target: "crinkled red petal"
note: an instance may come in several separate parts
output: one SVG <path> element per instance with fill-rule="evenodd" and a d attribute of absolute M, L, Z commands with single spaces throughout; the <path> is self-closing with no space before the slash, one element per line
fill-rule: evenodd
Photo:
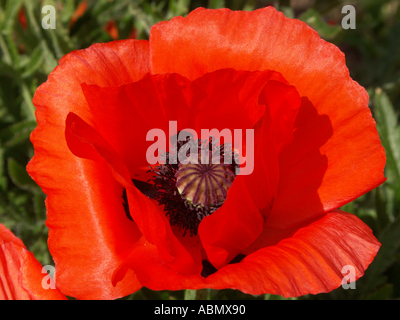
<path fill-rule="evenodd" d="M 52 279 L 48 277 L 46 272 L 42 274 L 42 267 L 32 253 L 27 250 L 22 241 L 13 235 L 11 231 L 7 229 L 4 225 L 0 224 L 0 300 L 65 300 L 67 299 L 56 287 Z M 46 287 L 41 284 L 45 281 Z"/>
<path fill-rule="evenodd" d="M 130 251 L 140 234 L 133 222 L 120 220 L 125 214 L 122 202 L 122 188 L 117 182 L 104 162 L 81 159 L 72 154 L 65 141 L 65 121 L 68 114 L 73 111 L 91 124 L 92 116 L 81 88 L 82 83 L 110 86 L 120 85 L 141 79 L 149 70 L 149 54 L 147 41 L 128 40 L 95 45 L 85 50 L 71 52 L 60 60 L 60 65 L 50 75 L 48 81 L 37 89 L 33 101 L 35 106 L 38 126 L 32 134 L 31 139 L 35 148 L 35 155 L 28 167 L 28 171 L 47 195 L 47 219 L 46 223 L 49 228 L 49 248 L 56 264 L 57 284 L 65 294 L 81 299 L 114 299 L 131 293 L 142 287 L 131 271 L 115 288 L 110 281 L 114 271 Z"/>
<path fill-rule="evenodd" d="M 379 250 L 380 244 L 373 235 L 371 230 L 356 216 L 337 210 L 337 211 L 326 214 L 294 231 L 292 235 L 274 244 L 247 256 L 241 262 L 228 265 L 205 278 L 196 275 L 190 276 L 184 276 L 171 269 L 161 261 L 157 254 L 156 248 L 152 246 L 143 246 L 133 251 L 129 259 L 129 264 L 134 270 L 143 285 L 154 290 L 160 290 L 167 289 L 171 290 L 208 288 L 219 289 L 228 288 L 237 289 L 249 294 L 261 294 L 268 293 L 291 297 L 328 292 L 340 286 L 344 278 L 354 281 L 360 278 Z M 275 233 L 283 233 L 280 229 Z"/>
<path fill-rule="evenodd" d="M 215 70 L 226 68 L 233 68 L 237 70 L 273 70 L 279 72 L 298 92 L 305 102 L 313 107 L 301 107 L 297 127 L 303 133 L 298 133 L 290 149 L 280 156 L 280 172 L 284 173 L 280 178 L 280 184 L 276 203 L 267 222 L 272 227 L 289 228 L 337 208 L 376 187 L 385 181 L 383 171 L 386 159 L 384 150 L 380 142 L 372 116 L 368 106 L 368 93 L 350 78 L 343 54 L 337 47 L 321 39 L 318 34 L 303 22 L 287 18 L 271 6 L 251 12 L 231 11 L 227 9 L 216 10 L 196 9 L 186 17 L 178 17 L 166 22 L 162 22 L 152 27 L 150 39 L 151 67 L 153 73 L 176 72 L 191 79 L 195 79 Z M 313 120 L 305 117 L 311 113 Z M 323 127 L 318 121 L 322 121 Z"/>
<path fill-rule="evenodd" d="M 253 149 L 254 155 L 247 154 L 249 160 L 253 156 L 254 166 L 254 171 L 249 174 L 236 176 L 234 182 L 222 207 L 202 221 L 199 228 L 200 237 L 208 258 L 214 267 L 219 269 L 230 262 L 259 236 L 272 207 L 277 191 L 279 179 L 279 171 L 278 160 L 271 116 L 267 107 L 266 111 L 254 128 L 254 146 L 247 146 L 246 153 Z"/>

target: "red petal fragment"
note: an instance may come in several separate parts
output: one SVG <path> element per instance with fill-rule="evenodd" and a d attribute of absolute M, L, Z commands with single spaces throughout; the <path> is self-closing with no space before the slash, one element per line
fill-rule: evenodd
<path fill-rule="evenodd" d="M 246 293 L 255 294 L 268 293 L 281 295 L 285 297 L 290 297 L 328 292 L 340 286 L 344 277 L 349 271 L 342 271 L 344 266 L 350 266 L 355 272 L 355 280 L 360 278 L 379 250 L 380 244 L 373 235 L 371 230 L 357 217 L 339 210 L 324 215 L 317 220 L 299 229 L 290 237 L 281 241 L 277 244 L 259 250 L 243 259 L 240 263 L 229 265 L 206 279 L 219 288 L 229 288 L 238 289 Z"/>
<path fill-rule="evenodd" d="M 333 128 L 333 118 L 325 114 L 318 114 L 316 109 L 308 99 L 302 97 L 302 103 L 295 123 L 294 142 L 281 153 L 279 161 L 281 174 L 277 196 L 266 226 L 274 228 L 290 228 L 302 223 L 319 215 L 343 205 L 355 199 L 362 194 L 376 187 L 385 180 L 381 172 L 386 160 L 379 138 L 376 134 L 375 123 L 371 117 L 370 121 L 362 117 L 367 114 L 371 112 L 365 109 L 351 119 L 349 123 L 343 123 L 342 128 L 338 129 Z M 383 180 L 373 178 L 381 175 Z M 358 182 L 364 180 L 364 185 Z M 349 176 L 354 180 L 348 181 Z"/>
<path fill-rule="evenodd" d="M 128 40 L 94 45 L 86 50 L 74 51 L 62 58 L 58 67 L 50 74 L 48 81 L 37 89 L 33 101 L 36 107 L 38 127 L 32 134 L 31 139 L 35 148 L 35 155 L 28 167 L 28 171 L 47 195 L 46 203 L 48 219 L 46 223 L 49 228 L 49 248 L 56 263 L 57 277 L 57 284 L 67 295 L 82 299 L 112 299 L 127 295 L 141 287 L 133 274 L 129 274 L 114 288 L 110 280 L 114 271 L 125 257 L 140 232 L 132 230 L 136 225 L 126 219 L 121 199 L 122 195 L 122 188 L 115 180 L 106 163 L 92 161 L 75 157 L 70 151 L 65 141 L 65 121 L 68 113 L 75 112 L 91 123 L 90 110 L 81 89 L 81 83 L 94 84 L 102 86 L 115 86 L 141 79 L 149 70 L 148 42 Z"/>
<path fill-rule="evenodd" d="M 92 113 L 93 121 L 97 131 L 104 137 L 122 157 L 129 169 L 131 176 L 146 181 L 150 178 L 143 172 L 148 171 L 149 164 L 146 158 L 146 151 L 154 142 L 146 141 L 148 132 L 153 129 L 160 129 L 163 134 L 168 135 L 169 131 L 168 119 L 177 121 L 180 126 L 187 124 L 187 119 L 182 119 L 182 115 L 188 113 L 183 110 L 189 110 L 191 89 L 189 80 L 177 74 L 155 75 L 147 75 L 139 81 L 118 87 L 102 88 L 98 86 L 81 85 Z M 160 146 L 164 153 L 167 146 Z M 169 142 L 168 136 L 165 143 Z"/>
<path fill-rule="evenodd" d="M 268 108 L 263 117 L 255 127 L 255 146 L 246 146 L 247 153 L 254 148 L 254 171 L 250 174 L 237 176 L 228 192 L 228 196 L 222 207 L 211 215 L 203 219 L 199 227 L 199 234 L 208 258 L 212 265 L 218 269 L 226 265 L 257 238 L 262 231 L 265 221 L 271 209 L 277 190 L 279 175 L 279 170 L 274 137 Z"/>
<path fill-rule="evenodd" d="M 294 138 L 293 143 L 286 148 L 279 156 L 280 178 L 277 196 L 275 200 L 271 213 L 266 223 L 266 227 L 285 229 L 297 226 L 303 222 L 307 221 L 324 212 L 323 205 L 320 199 L 319 190 L 325 175 L 328 169 L 328 160 L 326 155 L 320 153 L 320 149 L 333 135 L 330 118 L 326 115 L 319 115 L 311 103 L 304 97 L 295 124 Z M 289 212 L 288 208 L 294 208 Z"/>
<path fill-rule="evenodd" d="M 227 265 L 216 272 L 205 278 L 198 276 L 184 276 L 171 269 L 161 261 L 154 246 L 142 246 L 133 251 L 129 259 L 129 264 L 134 270 L 143 285 L 153 290 L 174 290 L 207 288 L 218 289 L 233 288 L 249 294 L 261 294 L 268 293 L 291 297 L 328 292 L 340 286 L 344 277 L 349 271 L 342 271 L 344 266 L 354 267 L 355 280 L 361 277 L 375 256 L 380 246 L 369 228 L 355 216 L 338 210 L 327 214 L 295 231 L 293 235 L 273 245 L 258 251 L 244 258 L 241 262 Z"/>
<path fill-rule="evenodd" d="M 125 262 L 126 267 L 133 269 L 139 280 L 144 286 L 152 290 L 173 290 L 194 289 L 198 289 L 206 287 L 203 277 L 198 274 L 196 275 L 184 275 L 170 268 L 160 257 L 157 248 L 148 242 L 147 244 L 139 247 L 132 251 L 132 252 Z"/>
<path fill-rule="evenodd" d="M 193 81 L 195 88 L 195 92 L 194 97 L 200 96 L 205 97 L 201 100 L 196 109 L 192 109 L 190 119 L 192 119 L 191 125 L 196 127 L 194 129 L 199 132 L 203 129 L 211 129 L 215 128 L 221 131 L 226 128 L 230 129 L 233 137 L 234 130 L 251 129 L 264 113 L 265 107 L 257 103 L 261 92 L 268 81 L 272 79 L 279 79 L 285 81 L 280 74 L 270 70 L 249 72 L 250 71 L 239 71 L 232 69 L 222 69 L 209 73 L 205 74 Z"/>
<path fill-rule="evenodd" d="M 104 139 L 100 134 L 73 112 L 67 115 L 66 124 L 66 141 L 69 148 L 74 155 L 80 158 L 85 158 L 99 161 L 99 156 L 104 159 L 109 166 L 117 180 L 124 188 L 128 189 L 133 186 L 129 172 L 126 166 L 120 157 Z"/>
<path fill-rule="evenodd" d="M 255 240 L 262 230 L 265 222 L 263 215 L 255 204 L 246 186 L 245 176 L 238 176 L 235 180 L 231 188 L 229 189 L 227 198 L 223 206 L 211 215 L 203 219 L 199 226 L 199 233 L 202 244 L 206 252 L 209 261 L 218 269 L 230 262 L 234 257 Z"/>
<path fill-rule="evenodd" d="M 55 287 L 46 289 L 42 286 L 42 282 L 48 273 L 42 273 L 42 267 L 31 252 L 27 251 L 22 241 L 13 235 L 11 231 L 7 229 L 4 225 L 0 224 L 0 300 L 64 300 L 68 299 Z"/>
<path fill-rule="evenodd" d="M 276 138 L 277 151 L 279 155 L 283 149 L 292 143 L 294 138 L 293 134 L 294 130 L 294 125 L 301 103 L 301 99 L 295 87 L 286 84 L 280 81 L 272 80 L 267 82 L 261 93 L 259 100 L 259 103 L 267 106 L 271 112 L 272 124 Z"/>
<path fill-rule="evenodd" d="M 132 217 L 138 224 L 143 234 L 150 243 L 156 245 L 160 256 L 167 265 L 178 272 L 184 275 L 199 274 L 201 271 L 201 252 L 198 250 L 192 250 L 181 243 L 173 233 L 169 222 L 164 213 L 157 205 L 142 194 L 135 188 L 131 188 L 127 190 L 129 204 L 132 208 L 131 213 Z M 184 241 L 186 239 L 180 239 Z"/>

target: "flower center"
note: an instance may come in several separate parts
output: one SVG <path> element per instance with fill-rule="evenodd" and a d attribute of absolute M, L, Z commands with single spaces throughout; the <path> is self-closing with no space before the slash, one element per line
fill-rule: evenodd
<path fill-rule="evenodd" d="M 222 206 L 227 197 L 228 190 L 232 184 L 235 178 L 235 170 L 238 165 L 235 162 L 234 154 L 230 153 L 229 158 L 232 164 L 227 164 L 223 163 L 225 155 L 225 148 L 222 146 L 212 151 L 210 142 L 205 148 L 202 143 L 198 141 L 198 155 L 194 155 L 188 154 L 187 148 L 182 149 L 187 156 L 186 160 L 181 162 L 179 158 L 176 162 L 170 161 L 171 153 L 166 153 L 166 163 L 151 169 L 154 174 L 152 181 L 156 190 L 154 198 L 163 206 L 171 225 L 185 230 L 184 235 L 188 229 L 191 236 L 197 234 L 199 224 L 203 218 L 211 214 Z M 179 154 L 180 149 L 186 144 L 178 144 L 175 151 Z"/>
<path fill-rule="evenodd" d="M 218 163 L 213 164 L 213 160 L 218 160 L 215 162 L 220 162 L 221 159 L 212 158 L 212 152 L 209 152 L 210 155 L 207 163 L 201 163 L 201 159 L 196 159 L 195 163 L 179 164 L 179 169 L 176 174 L 176 186 L 179 192 L 184 198 L 195 206 L 210 207 L 214 207 L 222 205 L 227 196 L 227 192 L 235 177 L 235 175 L 231 170 L 230 165 Z"/>

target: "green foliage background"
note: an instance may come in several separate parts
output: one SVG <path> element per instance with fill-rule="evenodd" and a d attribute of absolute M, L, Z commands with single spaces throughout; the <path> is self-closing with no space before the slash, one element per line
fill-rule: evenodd
<path fill-rule="evenodd" d="M 365 276 L 356 282 L 356 290 L 346 290 L 339 288 L 328 294 L 303 296 L 299 299 L 400 299 L 400 131 L 399 122 L 400 100 L 400 0 L 321 1 L 317 0 L 272 1 L 242 0 L 179 0 L 173 1 L 111 0 L 88 0 L 85 12 L 72 25 L 71 20 L 81 0 L 0 0 L 0 221 L 20 237 L 43 265 L 53 263 L 47 247 L 47 229 L 45 225 L 46 214 L 44 205 L 45 195 L 29 176 L 25 168 L 34 153 L 29 137 L 36 124 L 32 99 L 35 90 L 47 77 L 62 56 L 73 50 L 86 48 L 94 43 L 112 41 L 105 27 L 110 21 L 114 21 L 118 29 L 120 39 L 125 39 L 134 34 L 137 39 L 148 39 L 151 26 L 160 21 L 186 14 L 197 7 L 219 8 L 226 7 L 236 10 L 252 10 L 272 4 L 287 16 L 302 20 L 318 31 L 323 38 L 337 45 L 346 55 L 346 61 L 352 77 L 369 91 L 370 107 L 376 120 L 379 133 L 387 154 L 386 183 L 342 208 L 348 212 L 354 213 L 371 227 L 382 246 L 377 256 L 366 272 Z M 192 299 L 196 298 L 219 299 L 284 299 L 278 296 L 265 295 L 257 296 L 246 295 L 234 290 L 166 291 L 154 292 L 145 288 L 124 299 Z M 341 8 L 347 3 L 355 6 L 357 14 L 356 30 L 341 28 L 342 13 Z M 40 23 L 45 15 L 40 10 L 45 5 L 53 5 L 57 11 L 56 29 L 43 30 Z"/>

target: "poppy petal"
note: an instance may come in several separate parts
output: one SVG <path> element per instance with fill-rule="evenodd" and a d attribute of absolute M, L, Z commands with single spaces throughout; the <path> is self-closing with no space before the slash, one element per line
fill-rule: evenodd
<path fill-rule="evenodd" d="M 167 289 L 171 290 L 208 288 L 217 289 L 229 288 L 236 289 L 249 294 L 262 294 L 267 293 L 281 295 L 285 297 L 294 297 L 309 294 L 316 294 L 330 291 L 340 286 L 349 269 L 355 272 L 349 278 L 355 281 L 360 278 L 379 250 L 380 244 L 372 234 L 371 230 L 357 217 L 339 210 L 321 216 L 321 217 L 295 231 L 293 235 L 275 244 L 247 256 L 241 262 L 230 264 L 205 278 L 198 276 L 184 276 L 169 268 L 158 259 L 156 250 L 151 247 L 141 247 L 130 256 L 130 264 L 143 285 L 154 290 L 160 290 Z"/>
<path fill-rule="evenodd" d="M 7 229 L 4 225 L 0 224 L 0 300 L 66 300 L 66 298 L 56 287 L 51 285 L 47 290 L 42 285 L 43 280 L 47 275 L 47 273 L 42 273 L 42 267 L 32 253 L 28 251 L 22 241 L 13 235 L 11 231 Z M 46 284 L 48 284 L 47 280 L 46 278 Z"/>
<path fill-rule="evenodd" d="M 151 200 L 137 190 L 130 179 L 129 172 L 121 157 L 116 152 L 100 134 L 75 114 L 71 113 L 67 116 L 66 131 L 66 135 L 67 143 L 73 153 L 79 157 L 87 157 L 98 162 L 99 157 L 106 161 L 116 180 L 126 189 L 130 210 L 130 214 L 140 230 L 146 238 L 158 248 L 160 255 L 168 265 L 184 274 L 200 273 L 201 269 L 201 252 L 194 252 L 193 256 L 188 251 L 177 239 L 173 233 L 166 217 Z M 125 219 L 127 224 L 129 219 Z"/>
<path fill-rule="evenodd" d="M 125 260 L 124 265 L 128 268 L 133 269 L 138 278 L 143 284 L 146 287 L 152 290 L 173 290 L 194 289 L 198 289 L 206 287 L 204 279 L 200 274 L 192 275 L 184 275 L 170 268 L 160 257 L 156 246 L 149 243 L 136 248 L 132 251 L 129 257 Z"/>
<path fill-rule="evenodd" d="M 320 134 L 315 128 L 316 122 L 309 123 L 305 117 L 300 125 L 305 132 L 308 125 L 308 134 L 299 135 L 292 149 L 281 156 L 280 171 L 288 174 L 281 176 L 276 205 L 267 222 L 272 226 L 291 227 L 337 208 L 371 190 L 385 181 L 383 170 L 386 160 L 368 104 L 368 93 L 350 78 L 343 54 L 337 47 L 321 39 L 318 33 L 301 21 L 287 18 L 271 6 L 251 12 L 242 12 L 225 9 L 217 10 L 197 9 L 184 18 L 178 17 L 166 22 L 162 22 L 152 27 L 150 40 L 151 66 L 153 73 L 176 72 L 194 80 L 206 73 L 223 68 L 233 68 L 237 70 L 273 70 L 279 72 L 315 109 L 316 114 L 327 117 L 330 122 Z M 319 145 L 320 152 L 315 152 L 315 148 L 304 148 L 311 152 L 296 153 L 300 148 Z M 289 172 L 297 171 L 298 178 L 293 179 Z M 311 164 L 317 165 L 318 170 L 317 174 Z M 297 201 L 286 201 L 294 196 Z M 299 191 L 296 195 L 293 190 Z"/>
<path fill-rule="evenodd" d="M 71 153 L 65 141 L 65 120 L 70 111 L 75 112 L 91 123 L 90 110 L 81 89 L 81 83 L 94 84 L 105 86 L 115 86 L 141 79 L 149 70 L 148 41 L 127 40 L 95 45 L 85 50 L 71 52 L 60 60 L 60 65 L 50 75 L 48 81 L 37 89 L 33 101 L 36 108 L 37 127 L 32 134 L 31 139 L 35 147 L 35 155 L 27 168 L 29 173 L 40 186 L 47 195 L 47 219 L 46 223 L 49 228 L 49 248 L 56 264 L 57 284 L 67 295 L 82 299 L 112 299 L 124 296 L 137 290 L 141 287 L 132 271 L 115 287 L 110 282 L 114 271 L 125 257 L 140 234 L 131 221 L 123 222 L 119 219 L 125 215 L 122 200 L 122 188 L 115 180 L 106 164 L 78 158 Z"/>
<path fill-rule="evenodd" d="M 218 269 L 229 263 L 237 255 L 257 238 L 261 232 L 272 207 L 277 190 L 279 178 L 279 168 L 271 116 L 267 108 L 263 116 L 255 127 L 255 137 L 254 146 L 247 146 L 247 153 L 252 147 L 255 162 L 254 171 L 249 174 L 236 176 L 232 186 L 228 191 L 228 195 L 222 207 L 201 222 L 199 228 L 200 237 L 208 258 L 212 265 Z"/>
<path fill-rule="evenodd" d="M 261 93 L 270 81 L 285 81 L 279 73 L 268 70 L 251 72 L 231 69 L 222 69 L 209 73 L 205 74 L 193 81 L 194 87 L 194 96 L 200 96 L 204 97 L 199 104 L 197 109 L 191 110 L 190 123 L 198 133 L 203 129 L 210 129 L 215 128 L 221 131 L 226 128 L 230 129 L 232 135 L 235 130 L 240 130 L 251 129 L 264 113 L 265 106 L 257 104 Z"/>
<path fill-rule="evenodd" d="M 369 227 L 354 215 L 338 210 L 324 215 L 313 222 L 299 229 L 290 237 L 283 240 L 276 244 L 257 251 L 243 259 L 240 263 L 229 265 L 210 277 L 209 281 L 215 281 L 220 288 L 227 287 L 240 290 L 245 293 L 256 294 L 266 293 L 277 294 L 287 297 L 294 297 L 306 294 L 316 294 L 330 291 L 340 286 L 345 275 L 343 272 L 350 270 L 354 272 L 349 278 L 355 281 L 360 278 L 379 250 L 380 244 L 373 235 Z"/>
<path fill-rule="evenodd" d="M 177 121 L 178 131 L 189 128 L 196 131 L 200 139 L 201 129 L 216 129 L 220 131 L 226 128 L 240 130 L 252 127 L 262 114 L 265 107 L 257 104 L 258 97 L 266 82 L 272 79 L 283 79 L 278 73 L 270 71 L 259 72 L 237 71 L 230 69 L 223 69 L 203 76 L 193 82 L 178 74 L 147 75 L 139 81 L 116 87 L 103 87 L 83 84 L 82 89 L 91 110 L 94 126 L 101 136 L 106 137 L 108 141 L 121 156 L 128 167 L 132 177 L 145 181 L 149 179 L 143 172 L 148 170 L 147 151 L 151 143 L 146 138 L 151 129 L 157 129 L 171 136 L 177 132 L 169 132 L 169 121 Z M 111 120 L 110 114 L 114 115 Z"/>
<path fill-rule="evenodd" d="M 339 128 L 334 127 L 334 118 L 325 114 L 320 114 L 308 99 L 302 97 L 302 103 L 295 123 L 294 142 L 286 148 L 279 158 L 281 174 L 277 197 L 266 225 L 267 227 L 290 228 L 315 217 L 322 213 L 335 209 L 353 200 L 384 182 L 383 170 L 386 160 L 385 153 L 376 131 L 375 122 L 370 116 L 369 109 L 360 110 L 358 114 L 349 119 L 343 118 L 339 120 L 340 124 Z"/>
<path fill-rule="evenodd" d="M 106 87 L 82 85 L 82 89 L 91 110 L 94 126 L 101 136 L 105 137 L 112 147 L 121 155 L 124 162 L 128 167 L 131 176 L 142 181 L 147 181 L 150 177 L 145 174 L 148 170 L 149 164 L 146 151 L 153 142 L 147 141 L 148 132 L 153 129 L 158 129 L 167 135 L 169 131 L 169 124 L 167 119 L 178 121 L 181 126 L 188 122 L 182 118 L 183 110 L 189 110 L 191 83 L 188 79 L 176 74 L 168 74 L 153 76 L 148 74 L 141 80 L 117 87 Z M 161 146 L 165 153 L 167 146 Z M 111 120 L 109 114 L 113 115 Z"/>
<path fill-rule="evenodd" d="M 279 154 L 289 145 L 293 142 L 294 138 L 293 134 L 295 121 L 301 104 L 301 99 L 295 87 L 287 84 L 281 81 L 273 80 L 267 82 L 260 95 L 259 99 L 259 103 L 267 106 L 271 112 L 272 124 L 276 138 L 276 145 L 277 153 Z"/>

